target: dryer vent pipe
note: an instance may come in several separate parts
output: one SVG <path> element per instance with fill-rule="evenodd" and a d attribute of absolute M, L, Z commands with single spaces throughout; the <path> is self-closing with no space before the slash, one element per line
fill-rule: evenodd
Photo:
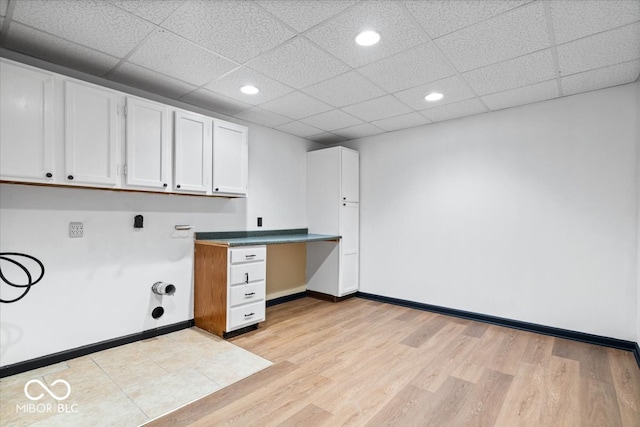
<path fill-rule="evenodd" d="M 151 288 L 153 293 L 160 295 L 168 295 L 170 296 L 174 294 L 176 289 L 174 285 L 163 282 L 156 282 Z"/>

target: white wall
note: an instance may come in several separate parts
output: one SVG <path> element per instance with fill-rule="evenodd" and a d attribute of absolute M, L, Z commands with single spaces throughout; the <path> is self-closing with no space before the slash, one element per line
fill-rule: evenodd
<path fill-rule="evenodd" d="M 640 344 L 640 119 L 636 119 L 636 133 L 637 155 L 637 171 L 636 169 L 637 177 L 637 264 L 636 268 L 637 280 L 637 330 L 636 343 Z M 640 113 L 640 81 L 635 83 L 636 103 L 636 108 Z"/>
<path fill-rule="evenodd" d="M 367 138 L 348 144 L 361 152 L 361 291 L 628 340 L 637 340 L 638 285 L 636 271 L 637 255 L 637 123 L 640 112 L 632 84 Z"/>
<path fill-rule="evenodd" d="M 264 216 L 264 229 L 295 228 L 306 227 L 306 152 L 317 145 L 300 138 L 196 108 L 189 109 L 249 126 L 249 199 L 232 199 L 104 191 L 5 184 L 0 184 L 0 252 L 23 252 L 38 257 L 46 266 L 45 278 L 18 302 L 0 306 L 0 365 L 6 365 L 186 320 L 193 318 L 193 235 L 188 232 L 175 232 L 175 224 L 195 225 L 197 231 L 225 231 L 255 228 L 256 216 Z M 176 284 L 176 294 L 161 301 L 149 291 L 152 284 L 160 280 Z M 69 221 L 83 221 L 84 239 L 68 239 Z M 0 282 L 0 295 L 7 300 L 17 295 L 16 290 Z M 148 313 L 161 302 L 167 312 L 156 322 Z M 133 217 L 138 214 L 144 215 L 144 229 L 133 230 Z M 3 273 L 9 277 L 16 270 L 3 261 Z M 185 104 L 150 96 L 159 101 L 185 108 Z M 102 82 L 77 73 L 68 72 L 73 77 Z M 119 90 L 127 89 L 121 85 L 108 84 Z M 65 72 L 59 67 L 51 66 L 52 71 Z M 132 93 L 144 96 L 143 92 L 131 89 Z M 33 65 L 42 66 L 41 61 L 31 61 Z"/>

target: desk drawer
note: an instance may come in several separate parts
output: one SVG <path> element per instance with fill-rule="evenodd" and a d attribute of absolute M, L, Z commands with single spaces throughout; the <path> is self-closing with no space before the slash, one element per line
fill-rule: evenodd
<path fill-rule="evenodd" d="M 230 289 L 230 306 L 233 307 L 244 304 L 264 300 L 265 296 L 265 284 L 264 280 L 259 282 L 251 283 L 250 284 L 233 286 Z"/>
<path fill-rule="evenodd" d="M 230 275 L 229 282 L 233 287 L 233 285 L 249 283 L 265 280 L 266 272 L 266 266 L 265 262 L 256 262 L 252 263 L 233 265 L 230 268 Z"/>
<path fill-rule="evenodd" d="M 265 318 L 265 304 L 264 300 L 258 302 L 238 307 L 231 308 L 229 311 L 229 319 L 228 332 L 236 329 L 263 321 Z"/>
<path fill-rule="evenodd" d="M 264 261 L 266 257 L 266 246 L 253 246 L 251 247 L 234 248 L 230 249 L 231 254 L 230 258 L 231 260 L 231 264 L 243 263 L 257 261 Z"/>

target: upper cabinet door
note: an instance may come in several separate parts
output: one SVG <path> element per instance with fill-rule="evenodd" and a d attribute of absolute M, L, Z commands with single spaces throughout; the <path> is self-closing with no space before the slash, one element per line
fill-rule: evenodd
<path fill-rule="evenodd" d="M 174 170 L 174 191 L 179 192 L 191 192 L 205 194 L 211 194 L 212 154 L 212 119 L 201 115 L 184 111 L 175 111 Z"/>
<path fill-rule="evenodd" d="M 349 202 L 359 202 L 359 152 L 348 149 L 341 148 L 341 200 Z"/>
<path fill-rule="evenodd" d="M 126 161 L 125 170 L 126 182 L 127 186 L 145 187 L 151 190 L 170 191 L 171 145 L 170 137 L 168 108 L 164 105 L 151 102 L 137 98 L 127 97 L 126 104 Z"/>
<path fill-rule="evenodd" d="M 214 124 L 213 155 L 213 195 L 221 193 L 246 196 L 247 192 L 248 170 L 248 147 L 247 128 L 243 126 L 215 119 Z"/>
<path fill-rule="evenodd" d="M 49 182 L 56 178 L 53 166 L 53 75 L 8 63 L 3 61 L 0 66 L 0 179 L 11 180 Z"/>
<path fill-rule="evenodd" d="M 65 81 L 65 165 L 66 183 L 101 185 L 115 185 L 119 182 L 117 172 L 118 166 L 117 152 L 118 140 L 118 122 L 117 117 L 118 95 L 112 91 L 69 81 Z"/>

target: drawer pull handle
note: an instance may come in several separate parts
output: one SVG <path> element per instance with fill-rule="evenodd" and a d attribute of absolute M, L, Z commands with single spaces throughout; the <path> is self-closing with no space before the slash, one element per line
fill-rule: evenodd
<path fill-rule="evenodd" d="M 248 314 L 246 314 L 244 315 L 245 319 L 247 317 L 250 317 L 254 315 L 256 313 L 252 312 Z"/>
<path fill-rule="evenodd" d="M 255 295 L 255 292 L 249 292 L 251 293 L 246 293 L 243 295 L 247 296 L 251 296 Z"/>
<path fill-rule="evenodd" d="M 249 283 L 249 273 L 247 273 L 249 272 L 245 273 L 245 283 Z"/>
<path fill-rule="evenodd" d="M 257 256 L 254 254 L 250 254 L 252 255 L 245 255 L 245 258 L 253 258 Z"/>

